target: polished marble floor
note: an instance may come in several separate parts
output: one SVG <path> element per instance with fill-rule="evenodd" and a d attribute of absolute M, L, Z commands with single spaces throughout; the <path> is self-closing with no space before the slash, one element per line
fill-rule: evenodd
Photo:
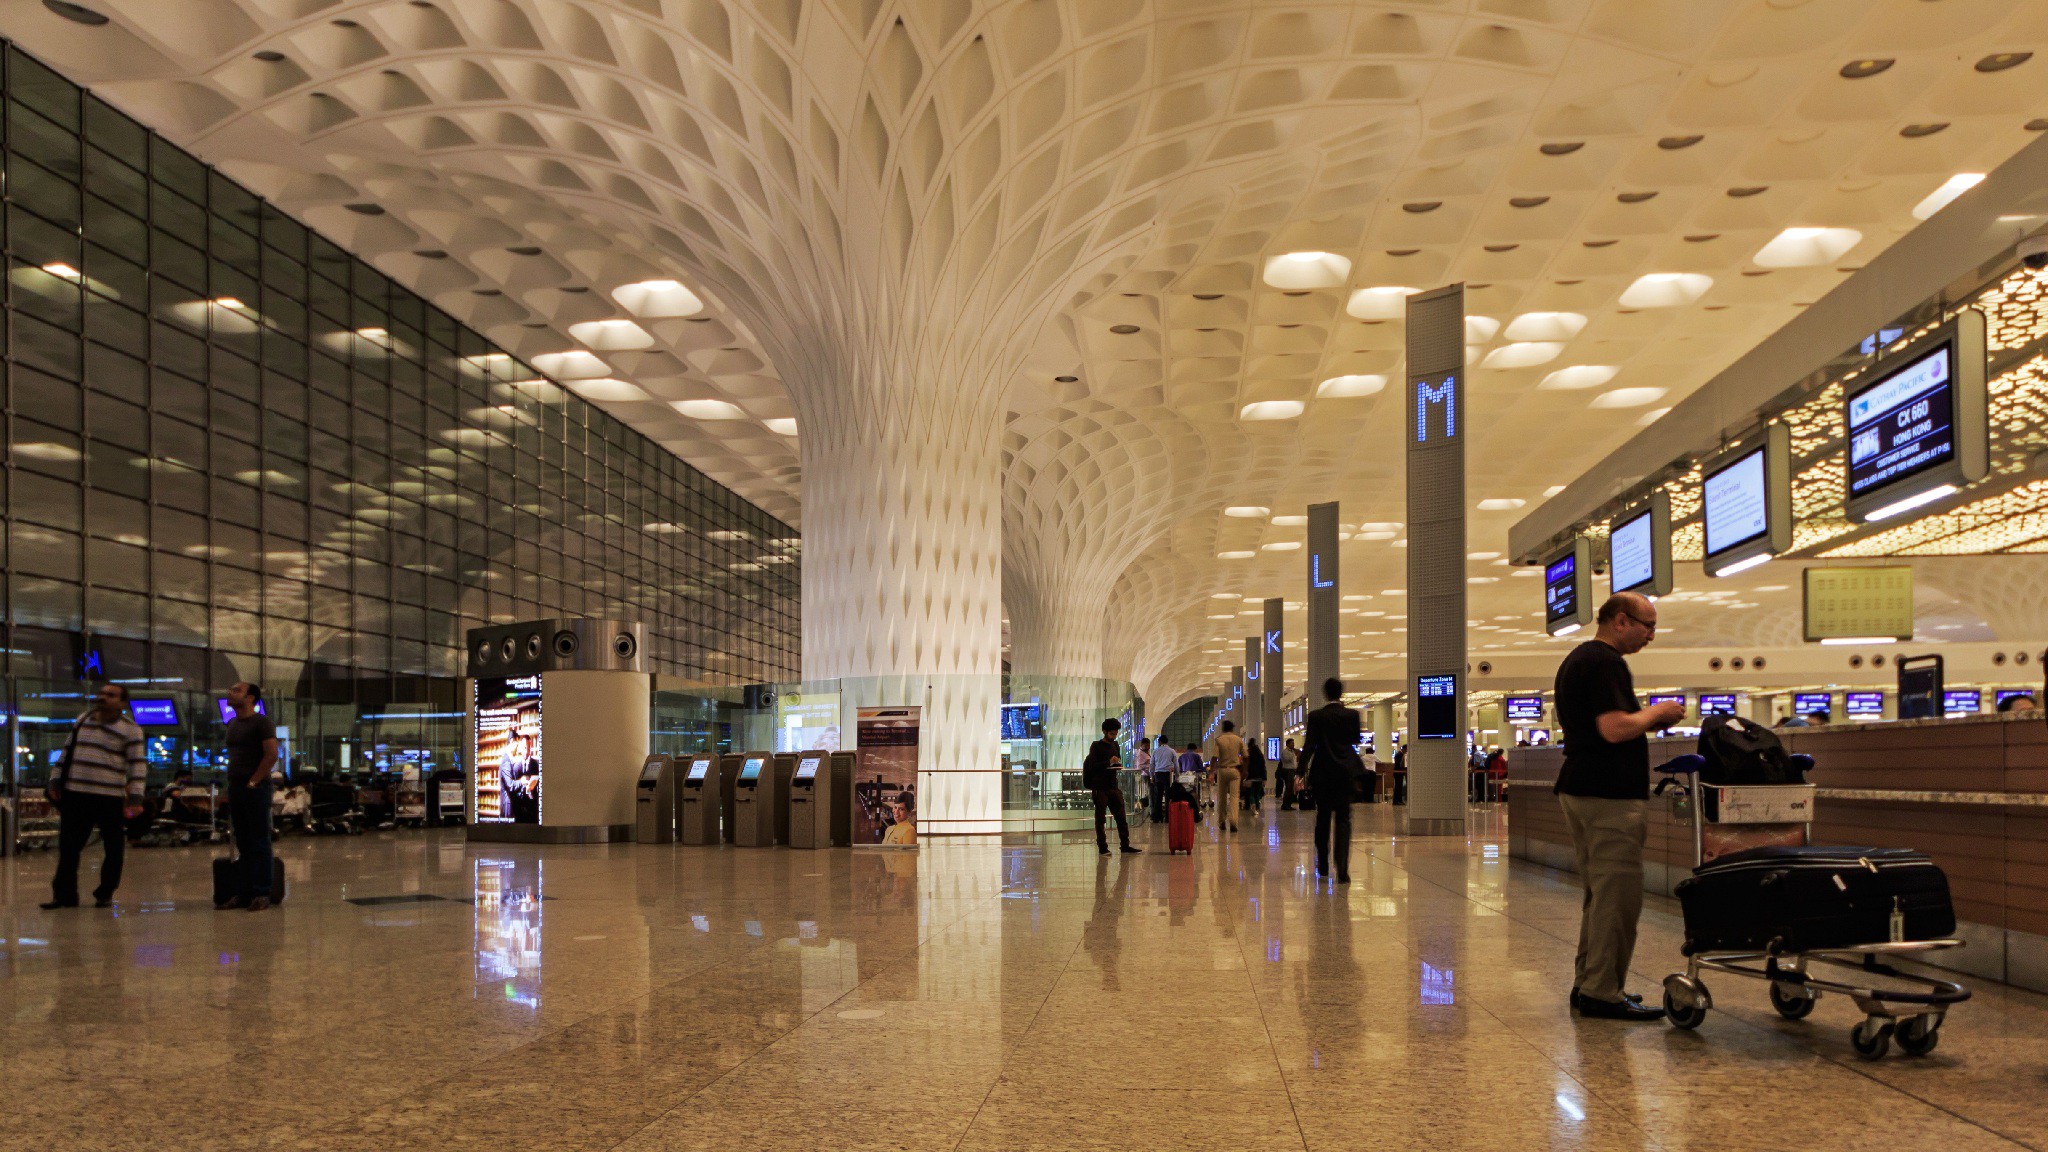
<path fill-rule="evenodd" d="M 1152 854 L 1100 861 L 1086 835 L 928 844 L 920 855 L 648 847 L 538 849 L 466 844 L 458 831 L 283 841 L 293 894 L 283 909 L 256 915 L 210 909 L 207 849 L 136 850 L 116 911 L 42 912 L 49 855 L 0 859 L 0 1149 L 718 1149 L 1118 1149 L 1970 1149 L 2048 1147 L 2048 998 L 1988 985 L 1951 1016 L 1936 1054 L 1865 1064 L 1846 1045 L 1853 1008 L 1830 1000 L 1803 1024 L 1778 1021 L 1755 983 L 1719 986 L 1722 1006 L 1698 1032 L 1572 1018 L 1564 1008 L 1579 897 L 1570 877 L 1505 859 L 1505 831 L 1493 809 L 1475 809 L 1469 842 L 1396 838 L 1387 808 L 1361 808 L 1353 886 L 1334 892 L 1311 882 L 1307 817 L 1272 814 L 1221 840 L 1205 829 L 1193 858 L 1164 855 L 1164 832 L 1147 826 Z M 1651 901 L 1633 985 L 1650 994 L 1677 958 L 1674 907 Z"/>

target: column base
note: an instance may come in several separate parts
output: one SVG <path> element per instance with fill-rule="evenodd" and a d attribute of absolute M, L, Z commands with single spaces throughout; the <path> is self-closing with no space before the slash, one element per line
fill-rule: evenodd
<path fill-rule="evenodd" d="M 1411 836 L 1452 836 L 1463 837 L 1467 831 L 1464 819 L 1424 818 L 1409 816 L 1405 822 L 1405 834 Z"/>

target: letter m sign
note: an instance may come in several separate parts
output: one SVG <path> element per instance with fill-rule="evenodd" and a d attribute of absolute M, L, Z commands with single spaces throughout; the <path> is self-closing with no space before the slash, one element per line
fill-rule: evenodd
<path fill-rule="evenodd" d="M 1415 413 L 1417 424 L 1417 444 L 1423 444 L 1432 441 L 1432 426 L 1440 426 L 1442 430 L 1437 439 L 1449 440 L 1457 437 L 1457 406 L 1458 376 L 1451 374 L 1436 382 L 1426 379 L 1415 380 Z M 1432 416 L 1433 407 L 1441 411 L 1440 425 Z"/>

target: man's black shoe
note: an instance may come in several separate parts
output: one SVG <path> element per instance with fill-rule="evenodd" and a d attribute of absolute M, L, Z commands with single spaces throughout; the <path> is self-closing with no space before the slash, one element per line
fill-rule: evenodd
<path fill-rule="evenodd" d="M 94 903 L 94 907 L 103 909 L 112 907 L 113 903 L 111 897 L 95 897 Z"/>
<path fill-rule="evenodd" d="M 1143 849 L 1127 844 L 1123 844 L 1120 849 L 1121 852 L 1127 854 L 1138 854 L 1142 853 Z"/>
<path fill-rule="evenodd" d="M 1099 855 L 1106 857 L 1111 855 L 1110 850 L 1105 846 L 1103 847 L 1099 847 Z"/>
<path fill-rule="evenodd" d="M 1664 1019 L 1665 1011 L 1661 1006 L 1650 1006 L 1625 1000 L 1612 1002 L 1591 999 L 1581 996 L 1579 1010 L 1582 1017 L 1642 1022 Z"/>
<path fill-rule="evenodd" d="M 39 904 L 39 907 L 44 910 L 55 910 L 67 908 L 74 908 L 78 906 L 77 900 L 67 902 L 52 900 Z"/>
<path fill-rule="evenodd" d="M 1569 1006 L 1575 1010 L 1580 1008 L 1583 997 L 1579 989 L 1574 986 L 1569 993 Z M 1638 994 L 1625 992 L 1622 997 L 1625 1001 L 1636 1004 L 1642 1003 L 1642 997 Z"/>
<path fill-rule="evenodd" d="M 1338 884 L 1348 884 L 1352 881 L 1347 873 L 1339 873 L 1337 880 Z"/>

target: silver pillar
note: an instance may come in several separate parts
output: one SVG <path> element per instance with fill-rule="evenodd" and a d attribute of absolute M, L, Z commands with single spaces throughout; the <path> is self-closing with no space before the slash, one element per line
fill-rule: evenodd
<path fill-rule="evenodd" d="M 1463 284 L 1411 296 L 1407 302 L 1406 349 L 1407 379 L 1404 436 L 1407 447 L 1408 678 L 1409 714 L 1407 825 L 1410 835 L 1463 835 L 1467 786 L 1463 731 L 1466 720 L 1466 563 L 1465 432 L 1470 420 L 1465 387 Z M 1441 738 L 1423 738 L 1419 689 L 1425 678 L 1439 686 L 1450 677 L 1449 715 L 1455 722 Z"/>

